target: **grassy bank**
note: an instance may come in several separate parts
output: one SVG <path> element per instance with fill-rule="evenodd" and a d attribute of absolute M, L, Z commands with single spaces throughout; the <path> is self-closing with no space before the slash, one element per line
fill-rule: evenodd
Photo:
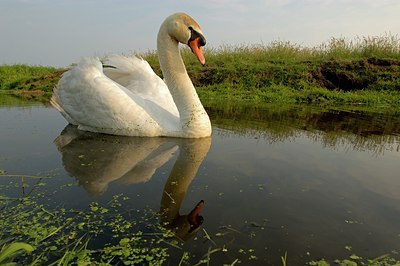
<path fill-rule="evenodd" d="M 15 95 L 28 99 L 40 99 L 45 100 L 50 98 L 53 88 L 58 81 L 62 70 L 50 67 L 20 65 L 6 65 L 0 66 L 0 90 L 3 91 L 10 92 Z"/>
<path fill-rule="evenodd" d="M 216 49 L 206 49 L 205 54 L 207 62 L 206 66 L 201 66 L 186 48 L 182 53 L 189 74 L 203 101 L 214 100 L 249 100 L 257 102 L 298 103 L 339 104 L 356 104 L 398 106 L 400 102 L 400 39 L 396 36 L 386 35 L 375 37 L 367 37 L 350 40 L 332 38 L 330 41 L 317 47 L 309 48 L 286 42 L 272 42 L 268 44 L 231 47 L 227 46 Z M 32 98 L 48 98 L 51 94 L 51 90 L 57 82 L 63 69 L 17 65 L 16 66 L 0 66 L 0 90 L 12 90 L 14 94 Z M 161 75 L 156 52 L 152 52 L 142 55 L 159 75 Z"/>

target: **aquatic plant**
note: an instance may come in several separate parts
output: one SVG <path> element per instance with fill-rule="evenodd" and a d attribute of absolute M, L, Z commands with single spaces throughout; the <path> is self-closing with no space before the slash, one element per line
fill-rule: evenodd
<path fill-rule="evenodd" d="M 47 265 L 53 263 L 65 265 L 96 262 L 97 263 L 115 264 L 119 263 L 141 265 L 139 264 L 161 265 L 168 257 L 167 248 L 171 239 L 171 233 L 158 224 L 156 213 L 149 211 L 138 219 L 134 219 L 129 213 L 134 210 L 124 210 L 121 203 L 129 199 L 121 195 L 116 195 L 106 208 L 95 202 L 89 205 L 87 209 L 80 210 L 74 209 L 67 209 L 60 207 L 51 207 L 41 202 L 52 195 L 42 192 L 31 196 L 18 198 L 10 198 L 2 196 L 0 202 L 0 224 L 2 231 L 0 238 L 4 246 L 0 254 L 2 262 L 15 262 L 19 264 L 32 264 Z M 97 243 L 100 234 L 106 243 L 100 247 Z M 16 186 L 16 183 L 11 182 L 7 186 L 3 186 L 1 190 Z M 15 253 L 19 249 L 24 249 L 31 253 Z"/>
<path fill-rule="evenodd" d="M 48 201 L 59 191 L 70 188 L 74 184 L 65 184 L 55 191 L 51 192 L 46 191 L 46 185 L 40 176 L 32 176 L 35 180 L 32 192 L 29 196 L 15 197 L 6 197 L 6 191 L 23 186 L 20 182 L 12 181 L 5 185 L 0 185 L 0 226 L 2 230 L 0 234 L 0 263 L 8 265 L 18 264 L 29 265 L 72 265 L 162 265 L 171 263 L 171 253 L 180 253 L 178 265 L 207 265 L 214 260 L 214 256 L 229 254 L 230 261 L 227 265 L 247 264 L 258 260 L 254 249 L 247 249 L 229 250 L 227 236 L 234 234 L 245 234 L 230 226 L 222 226 L 217 234 L 211 235 L 205 228 L 199 239 L 209 244 L 207 252 L 199 257 L 193 257 L 191 253 L 185 250 L 180 242 L 175 239 L 173 233 L 160 225 L 157 213 L 150 209 L 142 210 L 129 209 L 129 198 L 121 194 L 116 195 L 105 205 L 93 202 L 83 209 L 67 209 L 62 206 L 49 206 Z M 329 263 L 341 265 L 396 265 L 400 263 L 397 252 L 392 252 L 373 259 L 362 258 L 353 253 L 351 246 L 344 247 L 349 253 L 348 258 L 338 259 L 331 262 L 324 259 L 310 259 L 308 265 L 330 265 Z M 280 258 L 282 265 L 289 265 L 292 259 L 286 251 Z M 249 226 L 255 228 L 262 228 L 266 225 L 253 222 Z M 0 176 L 7 176 L 6 171 L 0 171 Z M 251 236 L 255 236 L 256 232 L 252 231 Z M 19 175 L 8 175 L 14 178 Z"/>

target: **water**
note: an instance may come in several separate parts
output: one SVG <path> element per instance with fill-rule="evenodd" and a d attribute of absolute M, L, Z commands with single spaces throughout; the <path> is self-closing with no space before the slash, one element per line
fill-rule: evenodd
<path fill-rule="evenodd" d="M 111 136 L 81 132 L 69 126 L 55 110 L 41 105 L 0 107 L 0 169 L 12 174 L 53 176 L 46 183 L 47 188 L 56 190 L 64 184 L 75 184 L 55 194 L 52 199 L 55 206 L 62 205 L 67 208 L 83 208 L 93 201 L 105 204 L 115 195 L 122 193 L 132 199 L 129 203 L 133 209 L 169 209 L 167 220 L 188 214 L 201 199 L 205 202 L 201 214 L 205 220 L 196 234 L 183 231 L 177 234 L 185 241 L 184 248 L 196 257 L 195 262 L 215 244 L 202 238 L 207 231 L 217 246 L 225 247 L 227 251 L 214 253 L 211 258 L 212 265 L 231 263 L 238 257 L 244 264 L 280 264 L 280 256 L 288 253 L 288 263 L 303 264 L 314 259 L 348 258 L 350 254 L 373 258 L 400 248 L 400 177 L 399 173 L 400 151 L 400 120 L 398 112 L 371 112 L 340 109 L 327 109 L 305 106 L 264 106 L 208 107 L 214 125 L 212 138 L 193 140 L 162 138 L 136 138 Z M 32 185 L 26 188 L 3 189 L 0 194 L 12 197 L 28 195 L 35 189 Z M 173 265 L 178 263 L 183 252 L 171 251 Z M 0 185 L 16 179 L 14 177 L 0 177 Z M 34 179 L 25 178 L 23 182 L 34 183 Z"/>

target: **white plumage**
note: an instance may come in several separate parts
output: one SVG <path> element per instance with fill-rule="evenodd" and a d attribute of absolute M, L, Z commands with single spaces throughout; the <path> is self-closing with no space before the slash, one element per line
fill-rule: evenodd
<path fill-rule="evenodd" d="M 104 67 L 98 58 L 92 57 L 83 58 L 74 68 L 64 73 L 53 93 L 51 103 L 66 119 L 70 123 L 76 125 L 82 130 L 118 135 L 143 136 L 208 137 L 211 133 L 211 126 L 208 116 L 200 102 L 194 87 L 186 71 L 179 52 L 178 41 L 189 45 L 201 62 L 205 60 L 202 56 L 199 42 L 205 44 L 200 28 L 195 21 L 185 14 L 177 13 L 167 18 L 161 26 L 157 39 L 160 64 L 165 78 L 165 82 L 157 76 L 146 61 L 135 56 L 131 57 L 112 55 L 104 61 Z"/>

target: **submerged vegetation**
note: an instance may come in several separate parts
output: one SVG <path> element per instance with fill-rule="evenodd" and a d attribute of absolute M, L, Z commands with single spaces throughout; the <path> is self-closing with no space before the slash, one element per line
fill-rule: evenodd
<path fill-rule="evenodd" d="M 230 263 L 225 265 L 245 265 L 255 263 L 258 259 L 253 249 L 230 250 L 230 242 L 225 242 L 224 235 L 231 234 L 246 234 L 228 226 L 221 226 L 221 231 L 211 236 L 204 228 L 195 239 L 209 245 L 207 253 L 199 257 L 185 250 L 183 243 L 175 239 L 173 233 L 160 224 L 157 213 L 152 210 L 136 210 L 129 207 L 129 198 L 121 194 L 115 196 L 104 206 L 94 201 L 85 208 L 77 209 L 68 209 L 60 205 L 51 204 L 55 195 L 62 190 L 69 189 L 74 184 L 66 184 L 52 192 L 47 192 L 45 181 L 52 177 L 9 175 L 0 169 L 0 177 L 20 178 L 24 180 L 31 179 L 32 182 L 19 182 L 11 181 L 0 186 L 0 225 L 2 229 L 0 235 L 0 265 L 182 265 L 208 265 L 219 261 L 218 257 L 225 254 Z M 348 258 L 338 259 L 331 262 L 321 258 L 313 260 L 311 256 L 308 265 L 360 265 L 396 265 L 400 263 L 397 252 L 393 251 L 373 259 L 364 258 L 355 254 L 350 245 L 343 248 L 348 250 Z M 8 197 L 6 191 L 16 189 L 29 192 L 23 194 L 19 197 Z M 282 265 L 289 265 L 291 258 L 286 251 L 281 257 Z M 279 259 L 280 254 L 275 255 Z"/>
<path fill-rule="evenodd" d="M 67 209 L 61 207 L 53 208 L 39 202 L 46 197 L 51 198 L 44 193 L 39 193 L 17 199 L 12 199 L 2 196 L 0 203 L 2 232 L 0 242 L 3 247 L 0 259 L 7 248 L 18 243 L 29 248 L 29 253 L 21 253 L 9 254 L 2 262 L 13 262 L 23 265 L 69 265 L 73 264 L 84 265 L 92 265 L 96 262 L 108 265 L 124 264 L 147 265 L 161 265 L 168 257 L 166 244 L 170 235 L 169 231 L 165 230 L 160 226 L 149 229 L 153 225 L 154 213 L 145 214 L 139 219 L 130 218 L 129 210 L 122 209 L 122 202 L 128 199 L 120 195 L 116 195 L 112 201 L 106 207 L 93 203 L 83 210 Z M 44 186 L 43 181 L 39 181 L 35 186 Z M 100 236 L 106 239 L 99 241 Z M 108 243 L 100 246 L 103 241 Z M 146 234 L 146 230 L 152 232 Z"/>
<path fill-rule="evenodd" d="M 183 49 L 182 53 L 189 74 L 203 101 L 216 99 L 241 100 L 248 100 L 259 102 L 338 104 L 356 104 L 397 106 L 400 102 L 400 40 L 398 36 L 388 35 L 358 38 L 352 40 L 348 40 L 341 38 L 333 38 L 329 41 L 317 47 L 309 48 L 288 42 L 276 41 L 268 44 L 235 46 L 225 46 L 215 49 L 211 48 L 204 51 L 207 63 L 204 67 L 200 65 L 187 49 Z M 33 98 L 49 98 L 52 90 L 64 70 L 60 69 L 33 66 L 15 65 L 15 66 L 0 66 L 0 90 L 11 90 L 17 95 Z M 161 75 L 156 52 L 150 52 L 140 55 L 148 61 L 157 74 Z"/>

